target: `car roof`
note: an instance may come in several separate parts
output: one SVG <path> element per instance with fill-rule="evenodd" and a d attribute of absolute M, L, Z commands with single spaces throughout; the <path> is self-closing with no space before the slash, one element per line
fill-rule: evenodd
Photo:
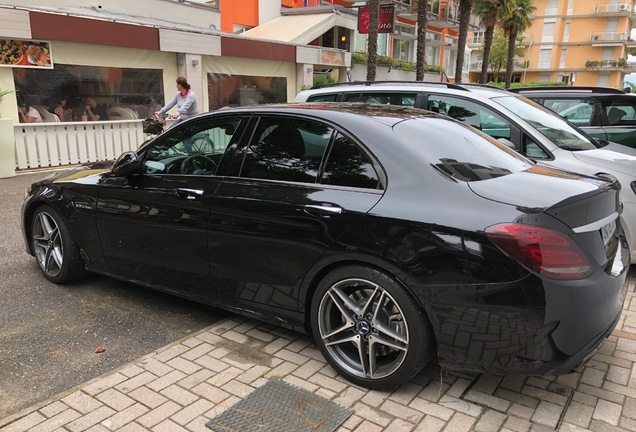
<path fill-rule="evenodd" d="M 499 96 L 507 91 L 494 86 L 478 84 L 453 83 L 439 82 L 414 81 L 353 81 L 315 86 L 308 90 L 301 91 L 299 95 L 306 95 L 307 97 L 329 93 L 371 91 L 428 91 L 443 90 L 444 93 L 463 95 L 482 96 L 486 98 L 493 96 Z"/>
<path fill-rule="evenodd" d="M 328 113 L 349 114 L 364 117 L 384 118 L 395 119 L 389 122 L 394 123 L 408 118 L 427 116 L 439 116 L 439 115 L 426 110 L 411 107 L 394 105 L 382 105 L 363 103 L 333 102 L 309 102 L 305 103 L 263 104 L 220 109 L 206 114 L 212 116 L 223 115 L 223 113 L 279 113 L 292 114 L 319 115 Z"/>
<path fill-rule="evenodd" d="M 536 87 L 519 87 L 507 89 L 511 92 L 522 94 L 528 97 L 539 95 L 544 96 L 553 95 L 561 97 L 562 96 L 588 96 L 592 95 L 596 96 L 603 95 L 618 95 L 629 96 L 621 90 L 609 87 L 591 86 L 573 86 L 569 87 L 563 86 L 538 86 Z"/>

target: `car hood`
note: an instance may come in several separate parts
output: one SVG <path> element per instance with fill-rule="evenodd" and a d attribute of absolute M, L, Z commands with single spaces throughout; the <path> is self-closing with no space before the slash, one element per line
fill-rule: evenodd
<path fill-rule="evenodd" d="M 60 171 L 57 171 L 40 180 L 38 183 L 44 184 L 68 182 L 83 183 L 95 183 L 94 177 L 110 171 L 113 161 L 105 161 L 103 162 L 98 162 Z"/>
<path fill-rule="evenodd" d="M 608 144 L 602 148 L 606 150 L 609 150 L 629 155 L 636 156 L 636 148 L 613 142 L 608 142 Z"/>
<path fill-rule="evenodd" d="M 529 209 L 536 212 L 544 210 L 575 196 L 598 193 L 600 189 L 606 188 L 611 184 L 599 178 L 585 176 L 539 165 L 535 165 L 528 170 L 488 180 L 468 183 L 474 193 L 486 199 Z"/>
<path fill-rule="evenodd" d="M 577 160 L 594 165 L 600 168 L 602 168 L 611 175 L 614 170 L 625 174 L 636 175 L 636 154 L 632 155 L 628 152 L 634 149 L 614 143 L 610 143 L 609 145 L 602 148 L 589 150 L 573 151 L 572 154 Z"/>

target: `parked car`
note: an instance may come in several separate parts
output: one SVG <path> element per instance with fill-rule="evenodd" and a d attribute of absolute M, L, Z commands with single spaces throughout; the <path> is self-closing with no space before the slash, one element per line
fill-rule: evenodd
<path fill-rule="evenodd" d="M 579 369 L 611 333 L 621 313 L 630 258 L 620 220 L 619 183 L 536 165 L 488 136 L 451 119 L 417 109 L 353 104 L 239 107 L 194 117 L 144 144 L 137 152 L 126 152 L 112 164 L 102 163 L 54 175 L 30 186 L 22 210 L 22 227 L 27 251 L 34 256 L 45 278 L 59 284 L 79 279 L 86 270 L 133 282 L 312 334 L 328 362 L 352 383 L 383 391 L 405 383 L 435 356 L 444 367 L 476 371 L 560 374 Z"/>
<path fill-rule="evenodd" d="M 627 94 L 620 90 L 602 87 L 533 87 L 513 88 L 509 90 L 527 97 L 556 112 L 595 138 L 603 139 L 636 148 L 636 95 Z"/>
<path fill-rule="evenodd" d="M 382 104 L 412 106 L 442 113 L 459 120 L 495 138 L 507 143 L 511 148 L 543 165 L 591 175 L 609 176 L 618 179 L 622 187 L 621 198 L 625 208 L 623 215 L 627 237 L 630 247 L 632 263 L 636 263 L 636 149 L 591 138 L 551 111 L 523 97 L 491 86 L 447 83 L 403 82 L 356 82 L 321 86 L 298 93 L 296 102 L 363 101 L 371 99 Z"/>

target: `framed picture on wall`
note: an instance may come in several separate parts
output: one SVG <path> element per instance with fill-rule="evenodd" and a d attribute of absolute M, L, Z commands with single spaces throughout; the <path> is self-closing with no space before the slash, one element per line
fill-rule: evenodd
<path fill-rule="evenodd" d="M 50 42 L 44 41 L 10 39 L 0 39 L 0 66 L 7 67 L 17 67 L 47 69 L 53 69 L 53 64 L 51 46 Z"/>

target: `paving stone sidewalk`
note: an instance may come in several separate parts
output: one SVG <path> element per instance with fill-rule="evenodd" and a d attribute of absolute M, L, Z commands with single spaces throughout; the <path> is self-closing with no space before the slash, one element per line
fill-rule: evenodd
<path fill-rule="evenodd" d="M 123 367 L 13 416 L 0 420 L 0 432 L 34 431 L 107 432 L 111 431 L 132 432 L 142 431 L 171 432 L 189 431 L 212 432 L 204 424 L 274 377 L 278 377 L 356 411 L 338 430 L 361 432 L 390 431 L 454 432 L 475 431 L 537 432 L 558 430 L 566 432 L 603 432 L 636 431 L 636 275 L 633 268 L 628 281 L 628 291 L 623 314 L 616 329 L 597 355 L 578 373 L 556 377 L 502 376 L 445 372 L 434 366 L 429 367 L 395 392 L 372 391 L 351 385 L 328 366 L 310 338 L 261 322 L 234 316 Z"/>

